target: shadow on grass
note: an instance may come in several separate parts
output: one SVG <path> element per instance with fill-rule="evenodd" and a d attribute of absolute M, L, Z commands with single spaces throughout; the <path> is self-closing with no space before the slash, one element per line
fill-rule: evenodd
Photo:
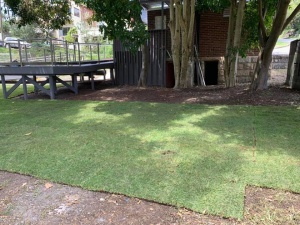
<path fill-rule="evenodd" d="M 205 212 L 232 217 L 242 217 L 243 209 L 244 188 L 246 184 L 255 184 L 287 188 L 300 191 L 298 178 L 290 179 L 298 173 L 295 164 L 288 168 L 289 178 L 283 173 L 285 168 L 271 167 L 279 161 L 272 154 L 270 149 L 261 147 L 260 138 L 257 138 L 257 147 L 254 146 L 254 133 L 260 132 L 268 137 L 262 128 L 269 115 L 269 110 L 262 108 L 239 106 L 214 106 L 170 104 L 63 101 L 19 101 L 15 102 L 5 101 L 5 110 L 0 110 L 1 134 L 0 144 L 2 147 L 0 161 L 1 169 L 18 172 L 94 190 L 101 190 L 124 194 L 189 208 L 201 212 Z M 300 159 L 295 151 L 285 151 L 289 161 Z M 269 152 L 267 161 L 265 155 L 257 152 Z M 279 141 L 278 146 L 283 147 Z"/>

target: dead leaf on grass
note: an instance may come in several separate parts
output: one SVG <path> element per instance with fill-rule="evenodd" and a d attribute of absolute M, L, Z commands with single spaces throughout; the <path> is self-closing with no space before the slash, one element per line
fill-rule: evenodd
<path fill-rule="evenodd" d="M 66 202 L 67 201 L 66 205 L 69 206 L 75 204 L 77 204 L 80 197 L 78 194 L 73 194 L 75 195 L 67 195 L 65 198 Z"/>
<path fill-rule="evenodd" d="M 31 132 L 29 133 L 24 134 L 24 136 L 29 136 L 33 133 Z"/>
<path fill-rule="evenodd" d="M 53 184 L 49 183 L 45 183 L 45 188 L 48 189 L 53 187 Z"/>
<path fill-rule="evenodd" d="M 118 205 L 117 201 L 115 200 L 108 200 L 108 203 L 113 203 L 117 205 Z"/>

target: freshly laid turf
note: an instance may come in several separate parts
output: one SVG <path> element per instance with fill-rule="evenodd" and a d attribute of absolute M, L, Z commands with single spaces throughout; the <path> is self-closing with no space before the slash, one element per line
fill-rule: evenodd
<path fill-rule="evenodd" d="M 0 100 L 0 169 L 27 174 L 42 178 L 95 190 L 101 190 L 129 195 L 188 208 L 201 212 L 239 218 L 243 217 L 244 188 L 249 184 L 289 190 L 300 193 L 300 143 L 299 133 L 300 122 L 300 107 L 213 106 L 181 104 L 129 103 L 77 101 L 40 101 Z"/>

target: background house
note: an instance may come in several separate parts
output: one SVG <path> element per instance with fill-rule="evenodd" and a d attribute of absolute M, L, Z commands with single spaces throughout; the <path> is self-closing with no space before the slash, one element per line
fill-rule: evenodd
<path fill-rule="evenodd" d="M 95 42 L 100 38 L 98 37 L 102 37 L 101 33 L 99 30 L 99 23 L 95 21 L 91 21 L 91 17 L 93 16 L 93 11 L 87 8 L 86 6 L 82 5 L 78 5 L 73 1 L 70 2 L 71 23 L 64 25 L 62 29 L 53 31 L 52 35 L 56 38 L 63 40 L 66 35 L 71 28 L 74 27 L 77 29 L 78 34 L 77 41 L 81 43 L 88 42 Z"/>

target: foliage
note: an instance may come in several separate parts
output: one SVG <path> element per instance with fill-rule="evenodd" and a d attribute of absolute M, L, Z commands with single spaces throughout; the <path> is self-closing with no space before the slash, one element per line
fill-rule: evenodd
<path fill-rule="evenodd" d="M 100 190 L 128 195 L 188 208 L 198 211 L 230 217 L 243 217 L 243 210 L 245 185 L 252 185 L 283 189 L 300 192 L 299 146 L 300 142 L 298 129 L 300 125 L 299 108 L 293 107 L 212 106 L 180 104 L 128 103 L 113 102 L 53 101 L 23 101 L 15 100 L 1 100 L 0 121 L 0 169 L 31 175 L 44 179 L 86 188 L 92 190 Z"/>
<path fill-rule="evenodd" d="M 90 31 L 92 27 L 89 22 L 89 20 L 87 21 L 82 21 L 76 25 L 77 30 L 81 32 L 79 33 L 83 36 L 83 40 L 81 40 L 85 43 L 103 43 L 103 36 L 102 34 L 98 36 L 91 35 L 89 32 Z"/>
<path fill-rule="evenodd" d="M 35 24 L 28 24 L 24 26 L 20 27 L 19 27 L 15 24 L 11 24 L 10 29 L 10 35 L 16 37 L 18 37 L 25 40 L 31 41 L 34 39 L 39 38 L 43 38 L 43 36 L 42 34 L 37 32 L 36 27 L 37 29 L 37 25 Z"/>
<path fill-rule="evenodd" d="M 297 14 L 293 20 L 291 22 L 287 28 L 284 32 L 288 37 L 298 37 L 300 34 L 300 14 Z M 299 0 L 295 0 L 291 2 L 291 6 L 288 11 L 288 15 L 290 15 L 292 12 L 300 2 Z"/>
<path fill-rule="evenodd" d="M 260 51 L 257 62 L 252 81 L 251 87 L 253 90 L 266 89 L 268 85 L 269 68 L 272 60 L 272 52 L 274 48 L 279 37 L 287 26 L 300 10 L 300 5 L 298 4 L 289 16 L 288 11 L 291 6 L 291 0 L 268 0 L 264 1 L 260 0 L 254 0 L 249 3 L 253 3 L 257 8 L 257 16 L 259 20 L 257 34 Z M 251 25 L 253 26 L 253 20 Z"/>
<path fill-rule="evenodd" d="M 12 19 L 12 22 L 16 23 L 19 27 L 23 26 L 27 24 L 36 24 L 48 35 L 50 30 L 54 29 L 58 29 L 62 27 L 65 23 L 70 21 L 69 2 L 64 0 L 50 0 L 52 1 L 44 0 L 5 0 L 5 2 L 17 17 Z"/>
<path fill-rule="evenodd" d="M 230 0 L 198 0 L 197 3 L 197 10 L 202 11 L 222 12 L 222 11 L 230 6 Z"/>
<path fill-rule="evenodd" d="M 93 20 L 96 21 L 101 21 L 100 25 L 100 29 L 104 34 L 104 38 L 108 38 L 112 40 L 117 39 L 121 40 L 126 47 L 133 51 L 137 51 L 140 46 L 145 43 L 148 38 L 145 25 L 141 19 L 141 12 L 142 8 L 138 0 L 118 0 L 120 1 L 110 0 L 95 1 L 93 0 L 78 0 L 75 2 L 85 4 L 86 6 L 94 11 Z"/>
<path fill-rule="evenodd" d="M 75 42 L 75 38 L 74 35 L 77 35 L 77 29 L 74 27 L 70 28 L 70 29 L 65 37 L 65 40 L 72 43 Z"/>
<path fill-rule="evenodd" d="M 252 0 L 247 3 L 247 6 L 245 12 L 245 18 L 244 20 L 242 38 L 243 36 L 243 43 L 241 48 L 243 52 L 243 55 L 245 55 L 249 49 L 260 48 L 260 41 L 258 29 L 259 19 L 259 15 L 257 3 L 257 0 Z M 267 1 L 263 1 L 263 8 L 265 9 L 264 24 L 266 28 L 267 35 L 271 35 L 270 34 L 272 28 L 272 24 L 277 8 L 277 0 L 265 0 Z"/>
<path fill-rule="evenodd" d="M 7 34 L 8 33 L 9 33 L 11 26 L 11 24 L 7 21 L 3 21 L 3 32 Z"/>

